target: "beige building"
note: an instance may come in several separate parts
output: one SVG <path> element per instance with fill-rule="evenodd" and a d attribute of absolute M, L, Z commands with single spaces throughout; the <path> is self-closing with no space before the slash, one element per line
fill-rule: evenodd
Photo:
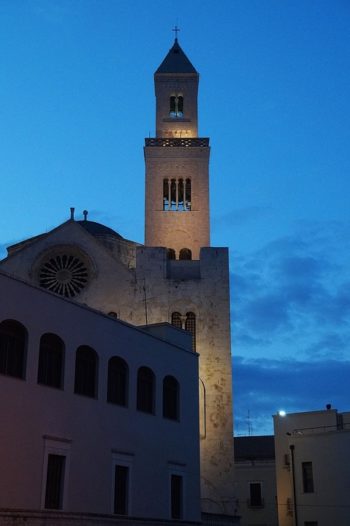
<path fill-rule="evenodd" d="M 156 115 L 156 136 L 145 140 L 146 185 L 145 246 L 125 239 L 107 226 L 91 221 L 85 211 L 83 220 L 75 220 L 73 208 L 69 220 L 54 229 L 8 248 L 8 256 L 0 264 L 0 269 L 35 286 L 92 308 L 112 317 L 137 325 L 157 324 L 167 322 L 192 334 L 192 350 L 200 354 L 199 365 L 201 489 L 201 506 L 203 512 L 233 516 L 235 509 L 235 498 L 233 492 L 233 442 L 229 280 L 228 249 L 210 247 L 209 212 L 209 139 L 198 136 L 198 117 L 197 98 L 199 75 L 175 39 L 175 43 L 155 73 Z"/>
<path fill-rule="evenodd" d="M 275 459 L 274 440 L 274 436 L 243 436 L 234 438 L 235 464 L 235 495 L 237 498 L 237 513 L 240 517 L 240 526 L 278 526 L 276 491 Z"/>
<path fill-rule="evenodd" d="M 340 413 L 329 405 L 326 410 L 291 414 L 274 415 L 277 491 L 279 526 L 348 526 L 350 522 L 350 464 L 348 459 L 350 448 L 350 412 Z"/>

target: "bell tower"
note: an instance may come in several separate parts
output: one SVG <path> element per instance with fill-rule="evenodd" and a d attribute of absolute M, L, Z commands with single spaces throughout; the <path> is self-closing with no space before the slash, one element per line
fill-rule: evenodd
<path fill-rule="evenodd" d="M 209 138 L 198 138 L 198 107 L 197 103 L 199 75 L 185 54 L 175 37 L 175 42 L 154 75 L 156 102 L 156 137 L 146 139 L 144 149 L 146 168 L 146 192 L 145 245 L 150 246 L 162 246 L 169 249 L 169 257 L 173 259 L 199 259 L 200 248 L 209 246 L 210 241 L 209 224 L 209 185 L 208 170 L 210 149 Z"/>

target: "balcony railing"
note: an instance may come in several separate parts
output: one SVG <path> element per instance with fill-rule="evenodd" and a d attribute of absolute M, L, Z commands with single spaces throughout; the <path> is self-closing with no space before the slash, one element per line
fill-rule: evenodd
<path fill-rule="evenodd" d="M 205 147 L 209 147 L 209 138 L 145 138 L 145 146 L 148 147 Z"/>

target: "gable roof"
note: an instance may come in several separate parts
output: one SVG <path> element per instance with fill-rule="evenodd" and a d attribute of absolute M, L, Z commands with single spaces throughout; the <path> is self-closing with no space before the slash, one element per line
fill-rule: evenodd
<path fill-rule="evenodd" d="M 194 67 L 180 46 L 176 38 L 172 47 L 161 64 L 156 71 L 156 74 L 163 73 L 191 73 L 198 74 Z"/>

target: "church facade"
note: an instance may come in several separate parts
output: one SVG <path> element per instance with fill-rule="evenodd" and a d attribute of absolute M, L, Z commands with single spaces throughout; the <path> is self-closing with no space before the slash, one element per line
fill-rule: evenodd
<path fill-rule="evenodd" d="M 198 106 L 197 102 L 199 75 L 175 39 L 175 43 L 154 75 L 156 100 L 156 136 L 145 140 L 144 150 L 146 173 L 145 239 L 144 245 L 127 240 L 107 226 L 89 220 L 85 211 L 83 220 L 76 220 L 73 208 L 68 220 L 51 231 L 9 247 L 7 258 L 0 262 L 0 270 L 32 285 L 67 299 L 87 306 L 109 316 L 147 329 L 149 325 L 168 322 L 176 327 L 190 332 L 192 350 L 199 354 L 199 388 L 201 507 L 203 512 L 230 515 L 234 515 L 232 388 L 230 326 L 229 271 L 228 248 L 210 247 L 209 198 L 209 139 L 198 136 Z"/>

